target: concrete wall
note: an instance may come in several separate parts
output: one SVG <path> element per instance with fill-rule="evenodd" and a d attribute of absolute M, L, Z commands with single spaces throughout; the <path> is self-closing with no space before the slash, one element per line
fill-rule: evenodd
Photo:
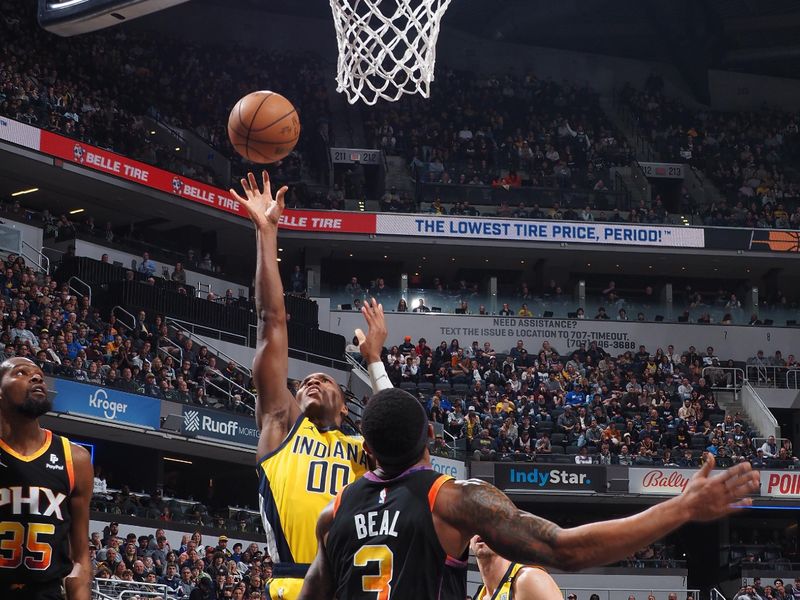
<path fill-rule="evenodd" d="M 800 390 L 786 389 L 779 389 L 756 387 L 756 391 L 764 402 L 769 408 L 780 409 L 800 409 Z"/>
<path fill-rule="evenodd" d="M 301 380 L 311 373 L 316 372 L 324 372 L 334 377 L 337 382 L 343 385 L 348 385 L 350 372 L 343 371 L 289 357 L 289 378 Z M 200 336 L 196 336 L 196 341 L 199 340 L 203 343 L 214 347 L 228 355 L 238 363 L 249 368 L 252 366 L 255 350 L 250 347 Z"/>
<path fill-rule="evenodd" d="M 670 343 L 681 353 L 693 345 L 702 353 L 710 344 L 721 359 L 746 360 L 761 349 L 769 356 L 779 349 L 785 355 L 797 351 L 798 330 L 794 328 L 734 326 L 634 322 L 561 319 L 526 319 L 514 317 L 492 317 L 404 313 L 387 313 L 386 318 L 389 331 L 387 346 L 401 344 L 405 335 L 410 335 L 415 343 L 422 336 L 434 347 L 444 340 L 449 344 L 451 339 L 457 338 L 462 346 L 468 346 L 474 340 L 491 343 L 497 352 L 508 352 L 521 338 L 529 352 L 536 353 L 546 339 L 562 354 L 574 351 L 580 343 L 595 340 L 612 354 L 621 354 L 627 350 L 637 350 L 642 343 L 653 353 L 659 346 L 665 350 Z M 333 310 L 328 330 L 351 339 L 355 327 L 363 327 L 363 318 L 359 312 Z"/>
<path fill-rule="evenodd" d="M 90 519 L 89 532 L 98 532 L 102 534 L 103 530 L 110 522 L 115 521 L 120 522 L 119 531 L 120 535 L 124 538 L 128 533 L 135 533 L 138 537 L 142 535 L 155 535 L 156 528 L 125 524 L 123 521 L 125 518 L 118 515 L 108 514 L 108 520 L 102 520 Z M 190 533 L 194 530 L 190 525 L 174 524 L 175 525 L 182 525 L 187 529 L 185 531 L 167 528 L 171 523 L 164 523 L 165 534 L 167 541 L 171 548 L 177 550 L 180 545 L 182 537 L 185 533 Z M 238 542 L 242 543 L 245 548 L 253 541 L 235 537 L 235 532 L 227 535 L 229 539 L 228 548 L 232 549 L 233 545 Z M 218 541 L 217 537 L 213 536 L 203 535 L 203 545 L 212 545 L 216 546 Z M 254 540 L 259 540 L 259 548 L 263 543 L 264 537 L 252 535 Z"/>

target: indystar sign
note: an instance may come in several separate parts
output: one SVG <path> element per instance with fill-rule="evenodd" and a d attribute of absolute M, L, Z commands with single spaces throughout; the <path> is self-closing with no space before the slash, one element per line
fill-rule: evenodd
<path fill-rule="evenodd" d="M 601 492 L 607 489 L 606 468 L 601 466 L 565 465 L 559 467 L 547 468 L 522 463 L 518 464 L 495 463 L 495 485 L 504 490 L 519 490 L 542 491 L 560 490 Z"/>
<path fill-rule="evenodd" d="M 259 433 L 254 419 L 201 408 L 183 406 L 182 432 L 187 435 L 195 437 L 206 437 L 255 447 L 258 441 Z"/>

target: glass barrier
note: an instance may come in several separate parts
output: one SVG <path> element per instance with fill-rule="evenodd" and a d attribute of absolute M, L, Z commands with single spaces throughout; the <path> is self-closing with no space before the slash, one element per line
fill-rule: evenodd
<path fill-rule="evenodd" d="M 538 294 L 527 296 L 500 294 L 496 296 L 469 289 L 447 291 L 419 288 L 409 288 L 404 293 L 398 288 L 390 288 L 355 291 L 342 288 L 327 291 L 331 299 L 331 307 L 336 310 L 359 310 L 362 302 L 373 295 L 382 303 L 386 312 L 403 312 L 506 316 L 537 318 L 575 318 L 584 319 L 707 324 L 771 326 L 796 326 L 800 320 L 800 312 L 796 309 L 760 307 L 754 319 L 754 312 L 743 308 L 733 309 L 711 304 L 687 306 L 683 300 L 669 304 L 662 300 L 649 301 L 616 299 L 612 301 L 600 296 L 588 296 L 582 304 L 571 294 L 548 295 Z"/>
<path fill-rule="evenodd" d="M 616 208 L 627 211 L 630 207 L 630 199 L 627 193 L 608 190 L 596 191 L 554 187 L 528 187 L 510 188 L 481 185 L 465 185 L 453 183 L 431 183 L 419 182 L 418 187 L 418 201 L 428 203 L 438 199 L 445 205 L 467 202 L 473 205 L 483 205 L 499 206 L 504 202 L 514 208 L 521 204 L 530 210 L 535 204 L 542 208 L 551 208 L 557 203 L 564 208 L 569 207 L 579 211 L 588 205 L 598 210 L 612 210 Z"/>

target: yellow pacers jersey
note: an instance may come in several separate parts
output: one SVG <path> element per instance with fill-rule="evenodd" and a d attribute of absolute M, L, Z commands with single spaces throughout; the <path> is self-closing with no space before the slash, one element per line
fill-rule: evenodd
<path fill-rule="evenodd" d="M 475 600 L 513 600 L 514 596 L 513 583 L 520 570 L 528 567 L 541 569 L 541 567 L 524 565 L 517 563 L 511 563 L 504 576 L 494 593 L 490 598 L 487 591 L 482 584 L 475 596 Z"/>
<path fill-rule="evenodd" d="M 301 416 L 280 446 L 260 459 L 258 469 L 260 478 L 259 493 L 260 509 L 267 539 L 267 547 L 274 563 L 312 563 L 317 551 L 316 526 L 320 513 L 344 486 L 362 476 L 368 469 L 361 436 L 350 436 L 339 430 L 321 431 L 305 417 Z"/>

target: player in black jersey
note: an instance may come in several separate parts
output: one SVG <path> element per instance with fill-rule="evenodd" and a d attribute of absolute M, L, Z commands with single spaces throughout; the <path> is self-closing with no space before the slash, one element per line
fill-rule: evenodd
<path fill-rule="evenodd" d="M 403 390 L 391 389 L 374 394 L 361 417 L 365 450 L 377 461 L 378 468 L 343 489 L 321 515 L 317 527 L 319 550 L 304 582 L 300 600 L 326 599 L 351 600 L 386 600 L 412 598 L 437 598 L 443 583 L 445 556 L 461 556 L 475 533 L 498 554 L 513 562 L 577 570 L 618 561 L 690 521 L 710 521 L 735 512 L 734 504 L 747 505 L 751 501 L 744 497 L 758 490 L 760 478 L 747 462 L 710 477 L 714 462 L 712 456 L 686 486 L 684 493 L 631 517 L 566 529 L 519 509 L 496 487 L 478 480 L 458 481 L 432 472 L 427 444 L 434 432 L 420 403 Z"/>
<path fill-rule="evenodd" d="M 92 491 L 93 475 L 89 454 L 85 449 L 72 444 L 66 439 L 40 427 L 38 418 L 52 408 L 42 370 L 29 359 L 18 357 L 0 362 L 0 599 L 5 600 L 62 600 L 62 582 L 69 600 L 89 600 L 91 596 L 90 582 L 92 576 L 88 545 L 89 505 Z"/>

